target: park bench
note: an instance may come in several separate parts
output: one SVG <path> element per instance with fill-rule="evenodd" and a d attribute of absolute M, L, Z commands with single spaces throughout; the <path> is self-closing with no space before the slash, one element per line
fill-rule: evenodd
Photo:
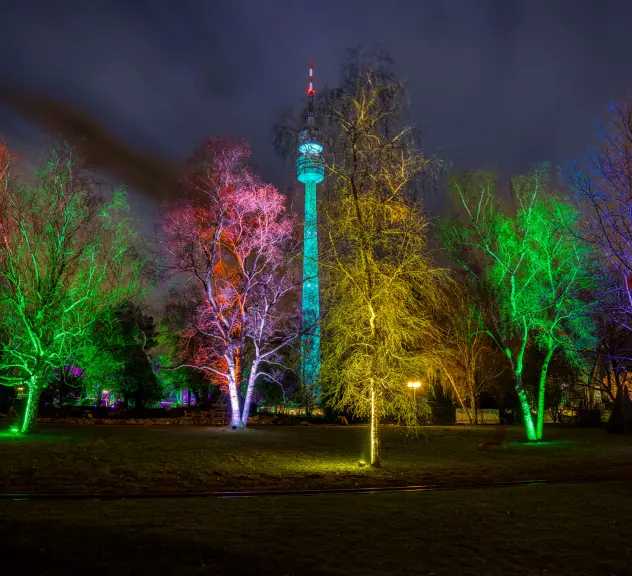
<path fill-rule="evenodd" d="M 492 447 L 497 448 L 501 446 L 506 449 L 507 426 L 503 425 L 499 425 L 496 429 L 493 437 L 491 441 L 487 441 L 480 444 L 478 448 Z"/>
<path fill-rule="evenodd" d="M 194 412 L 192 416 L 193 420 L 196 424 L 201 424 L 202 420 L 208 423 L 209 420 L 211 425 L 223 426 L 229 424 L 230 418 L 228 406 L 224 405 L 216 405 L 210 410 Z"/>
<path fill-rule="evenodd" d="M 226 405 L 217 405 L 210 411 L 211 415 L 211 419 L 213 424 L 222 426 L 230 423 L 229 407 Z"/>

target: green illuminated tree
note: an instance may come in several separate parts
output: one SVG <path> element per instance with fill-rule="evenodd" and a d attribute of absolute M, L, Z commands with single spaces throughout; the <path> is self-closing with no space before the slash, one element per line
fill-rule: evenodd
<path fill-rule="evenodd" d="M 411 201 L 411 185 L 417 175 L 431 164 L 414 146 L 410 129 L 398 127 L 404 111 L 405 97 L 402 86 L 373 62 L 356 58 L 344 69 L 342 89 L 329 92 L 319 113 L 330 123 L 325 201 L 321 203 L 323 238 L 322 260 L 325 313 L 323 320 L 322 374 L 325 399 L 334 407 L 370 419 L 371 465 L 381 466 L 380 419 L 388 416 L 411 423 L 415 420 L 417 412 L 413 397 L 406 385 L 408 380 L 423 378 L 430 364 L 423 351 L 428 332 L 432 329 L 432 309 L 440 300 L 440 282 L 444 275 L 429 258 L 426 240 L 427 221 L 419 206 Z"/>
<path fill-rule="evenodd" d="M 65 143 L 61 142 L 53 148 L 47 160 L 32 182 L 22 184 L 11 176 L 11 163 L 7 150 L 3 150 L 0 186 L 0 322 L 4 335 L 0 345 L 0 383 L 11 386 L 19 384 L 28 387 L 28 396 L 20 432 L 29 432 L 34 425 L 41 390 L 48 385 L 52 371 L 78 359 L 88 352 L 101 319 L 120 302 L 136 292 L 142 263 L 132 248 L 135 238 L 129 209 L 123 191 L 115 190 L 109 202 L 97 195 L 95 183 Z"/>
<path fill-rule="evenodd" d="M 550 362 L 554 354 L 559 351 L 575 366 L 583 363 L 582 352 L 596 344 L 594 317 L 596 309 L 594 292 L 597 286 L 591 255 L 591 247 L 579 239 L 577 233 L 580 222 L 580 214 L 574 206 L 555 197 L 543 194 L 534 206 L 531 214 L 533 233 L 528 246 L 528 259 L 531 270 L 537 281 L 535 285 L 537 299 L 531 320 L 536 333 L 536 344 L 544 354 L 539 380 L 537 411 L 537 438 L 542 439 L 547 374 Z"/>
<path fill-rule="evenodd" d="M 122 385 L 122 374 L 124 367 L 124 345 L 120 323 L 115 311 L 111 309 L 104 309 L 99 318 L 95 320 L 92 337 L 84 342 L 74 359 L 73 366 L 81 369 L 82 396 L 87 399 L 95 398 L 99 406 L 104 392 L 111 392 L 116 398 L 121 396 L 120 392 Z"/>
<path fill-rule="evenodd" d="M 447 249 L 453 259 L 472 275 L 489 296 L 492 304 L 482 329 L 505 355 L 512 370 L 528 439 L 537 440 L 542 438 L 547 370 L 552 355 L 560 351 L 572 360 L 579 361 L 577 351 L 592 339 L 593 325 L 591 317 L 593 310 L 590 292 L 595 285 L 589 263 L 589 249 L 575 235 L 580 216 L 571 204 L 551 194 L 546 166 L 511 181 L 516 207 L 515 215 L 509 215 L 495 202 L 496 177 L 488 173 L 465 174 L 453 179 L 452 186 L 466 214 L 461 222 L 453 221 L 444 233 Z M 541 369 L 536 405 L 531 406 L 523 382 L 525 352 L 529 343 L 534 343 L 546 354 Z M 537 422 L 533 422 L 533 411 L 537 411 Z"/>

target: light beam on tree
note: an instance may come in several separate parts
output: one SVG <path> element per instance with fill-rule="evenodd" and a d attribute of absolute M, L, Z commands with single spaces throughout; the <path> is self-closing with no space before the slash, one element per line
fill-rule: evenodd
<path fill-rule="evenodd" d="M 20 432 L 29 432 L 35 424 L 39 399 L 54 370 L 65 366 L 86 354 L 101 320 L 116 304 L 138 292 L 140 273 L 143 263 L 134 253 L 135 235 L 129 210 L 123 190 L 115 190 L 109 203 L 96 194 L 95 185 L 66 143 L 60 142 L 54 148 L 33 182 L 22 184 L 10 176 L 10 162 L 5 146 L 2 150 L 2 179 L 0 183 L 0 276 L 2 280 L 0 287 L 0 385 L 24 385 L 29 391 Z"/>
<path fill-rule="evenodd" d="M 323 393 L 327 402 L 336 409 L 351 412 L 370 421 L 368 438 L 371 466 L 381 466 L 380 420 L 387 415 L 412 425 L 416 420 L 416 405 L 405 384 L 411 374 L 423 376 L 430 365 L 424 352 L 433 328 L 432 311 L 441 299 L 442 271 L 432 262 L 425 244 L 427 221 L 419 205 L 413 202 L 415 176 L 433 167 L 433 162 L 416 149 L 410 128 L 398 126 L 403 114 L 405 95 L 400 84 L 374 61 L 366 62 L 359 59 L 344 69 L 351 72 L 341 88 L 327 93 L 320 112 L 332 125 L 327 144 L 328 176 L 322 197 L 323 252 L 321 258 L 322 284 L 325 312 L 322 323 L 322 361 Z M 427 411 L 427 404 L 421 401 L 418 408 Z"/>
<path fill-rule="evenodd" d="M 210 138 L 191 158 L 189 175 L 184 183 L 185 199 L 170 207 L 163 219 L 171 270 L 193 279 L 197 287 L 197 311 L 188 321 L 188 327 L 182 333 L 182 367 L 187 366 L 201 371 L 227 390 L 230 399 L 232 427 L 241 428 L 247 424 L 252 396 L 257 376 L 271 378 L 269 367 L 282 363 L 281 351 L 297 337 L 299 332 L 295 323 L 298 317 L 291 297 L 297 284 L 291 276 L 292 269 L 288 264 L 295 251 L 292 239 L 294 221 L 286 211 L 285 199 L 275 188 L 260 181 L 249 168 L 250 149 L 245 143 Z M 244 383 L 246 390 L 243 410 L 239 399 Z M 247 382 L 242 382 L 244 373 L 248 374 Z"/>
<path fill-rule="evenodd" d="M 548 187 L 548 167 L 542 166 L 528 175 L 515 178 L 512 183 L 517 207 L 515 215 L 506 215 L 494 200 L 495 176 L 483 173 L 462 174 L 453 179 L 452 185 L 465 212 L 463 221 L 452 221 L 444 236 L 449 253 L 479 284 L 493 302 L 483 330 L 505 355 L 514 375 L 514 382 L 528 440 L 534 441 L 542 439 L 546 377 L 551 356 L 561 350 L 569 359 L 576 360 L 576 350 L 592 338 L 593 326 L 591 316 L 593 304 L 585 295 L 594 285 L 588 254 L 589 250 L 577 237 L 578 213 L 572 205 L 555 196 Z M 523 379 L 525 353 L 530 343 L 534 343 L 545 351 L 545 360 L 541 368 L 536 405 L 531 407 Z M 537 412 L 537 422 L 533 423 L 533 412 Z"/>

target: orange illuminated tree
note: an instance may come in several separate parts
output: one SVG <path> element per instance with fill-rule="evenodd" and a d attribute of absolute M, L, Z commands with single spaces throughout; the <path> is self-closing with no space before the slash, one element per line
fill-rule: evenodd
<path fill-rule="evenodd" d="M 433 356 L 442 376 L 441 381 L 446 392 L 450 391 L 454 394 L 471 424 L 479 423 L 480 394 L 490 389 L 496 379 L 502 374 L 506 367 L 485 331 L 485 324 L 483 308 L 485 302 L 484 295 L 476 291 L 474 286 L 470 283 L 455 285 L 451 291 L 449 301 L 441 312 L 441 317 L 437 319 L 436 340 L 433 350 Z"/>

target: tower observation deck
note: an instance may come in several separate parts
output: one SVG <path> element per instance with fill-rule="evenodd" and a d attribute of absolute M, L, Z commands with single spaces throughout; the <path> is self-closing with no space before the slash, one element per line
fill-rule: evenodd
<path fill-rule="evenodd" d="M 320 316 L 318 254 L 317 189 L 317 184 L 324 180 L 323 148 L 322 139 L 315 123 L 313 98 L 314 94 L 313 83 L 313 67 L 310 61 L 308 97 L 308 113 L 299 135 L 298 156 L 296 161 L 297 179 L 304 184 L 304 237 L 302 283 L 302 327 L 301 350 L 301 381 L 311 393 L 314 400 L 319 401 L 321 392 L 319 375 L 320 371 Z"/>

